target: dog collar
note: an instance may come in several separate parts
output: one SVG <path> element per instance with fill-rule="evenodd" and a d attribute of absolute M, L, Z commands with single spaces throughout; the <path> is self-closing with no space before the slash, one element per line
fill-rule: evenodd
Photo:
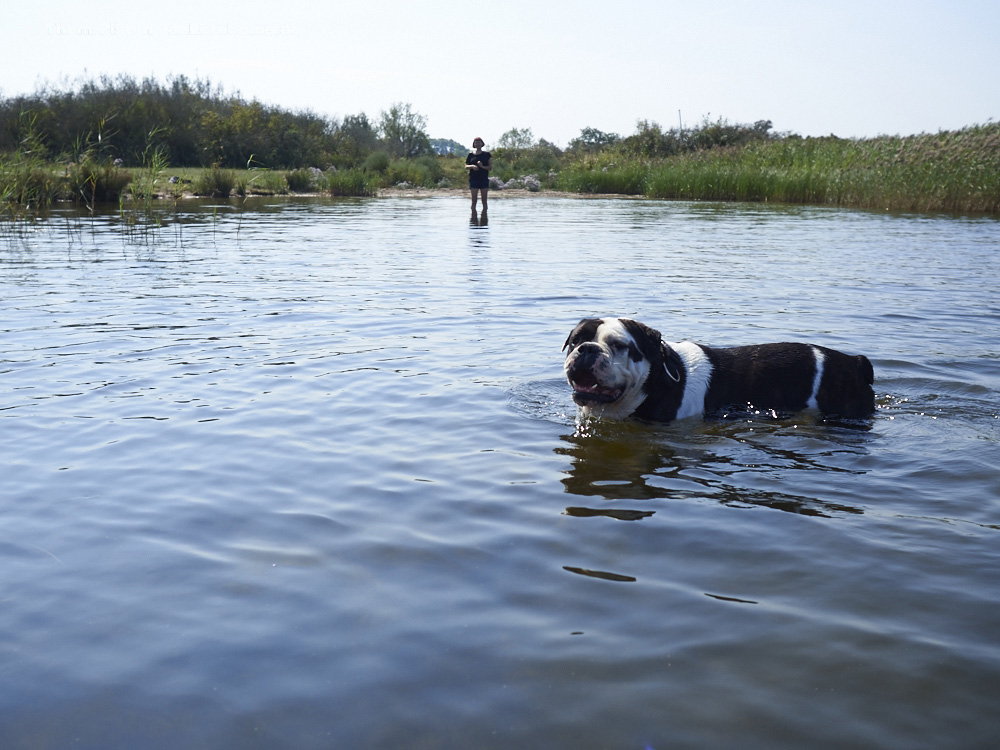
<path fill-rule="evenodd" d="M 663 357 L 663 367 L 668 377 L 676 383 L 680 383 L 680 375 L 675 375 L 667 365 L 670 360 L 676 366 L 678 374 L 683 371 L 683 361 L 679 355 L 661 339 L 661 350 Z"/>

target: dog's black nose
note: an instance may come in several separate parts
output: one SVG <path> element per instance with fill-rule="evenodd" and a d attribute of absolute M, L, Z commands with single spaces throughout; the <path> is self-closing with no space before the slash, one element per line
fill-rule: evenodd
<path fill-rule="evenodd" d="M 593 342 L 585 342 L 574 350 L 570 367 L 571 373 L 578 373 L 593 368 L 600 356 L 601 350 L 599 346 Z"/>

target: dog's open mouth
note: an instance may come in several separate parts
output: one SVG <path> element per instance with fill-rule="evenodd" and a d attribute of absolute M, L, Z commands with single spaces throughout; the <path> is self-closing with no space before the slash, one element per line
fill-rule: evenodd
<path fill-rule="evenodd" d="M 622 389 L 601 386 L 591 372 L 584 371 L 576 374 L 576 377 L 569 380 L 570 384 L 573 388 L 573 400 L 580 406 L 598 403 L 610 403 L 619 399 L 622 394 Z"/>

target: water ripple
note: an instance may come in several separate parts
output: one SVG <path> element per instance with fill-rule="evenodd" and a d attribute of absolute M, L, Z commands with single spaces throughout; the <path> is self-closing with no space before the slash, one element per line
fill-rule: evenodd
<path fill-rule="evenodd" d="M 82 219 L 63 207 L 0 250 L 0 433 L 4 620 L 0 628 L 0 744 L 5 746 L 274 747 L 604 747 L 739 746 L 882 747 L 987 746 L 1000 732 L 992 704 L 1000 689 L 995 575 L 1000 514 L 1000 373 L 992 276 L 1000 234 L 996 221 L 874 214 L 825 208 L 497 197 L 488 227 L 469 228 L 466 202 L 446 199 L 191 201 L 137 242 L 111 213 Z M 561 369 L 560 347 L 576 319 L 595 314 L 633 315 L 672 338 L 722 345 L 797 339 L 868 354 L 875 364 L 879 412 L 862 426 L 755 414 L 662 426 L 578 421 Z"/>

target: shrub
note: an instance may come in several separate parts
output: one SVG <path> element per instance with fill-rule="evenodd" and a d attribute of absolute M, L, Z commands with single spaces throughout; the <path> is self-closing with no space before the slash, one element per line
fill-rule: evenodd
<path fill-rule="evenodd" d="M 397 184 L 401 182 L 406 182 L 416 186 L 433 187 L 444 175 L 443 169 L 438 163 L 436 157 L 425 157 L 413 159 L 403 159 L 392 162 L 386 172 L 386 180 L 388 184 Z"/>
<path fill-rule="evenodd" d="M 326 191 L 334 196 L 377 196 L 379 185 L 377 180 L 373 178 L 362 169 L 347 169 L 327 174 Z"/>
<path fill-rule="evenodd" d="M 114 164 L 110 158 L 97 160 L 87 156 L 80 161 L 69 166 L 67 176 L 68 187 L 74 199 L 81 199 L 89 205 L 99 202 L 117 201 L 131 179 L 131 174 Z"/>
<path fill-rule="evenodd" d="M 468 180 L 468 172 L 464 167 L 465 156 L 460 157 L 452 156 L 441 156 L 436 159 L 436 163 L 441 172 L 441 176 L 437 181 L 446 180 L 453 186 L 462 187 L 467 186 Z"/>
<path fill-rule="evenodd" d="M 385 173 L 389 167 L 391 161 L 388 153 L 381 151 L 375 151 L 368 155 L 363 163 L 363 169 L 378 173 Z"/>
<path fill-rule="evenodd" d="M 228 197 L 236 186 L 236 178 L 233 170 L 221 169 L 216 165 L 209 170 L 203 172 L 193 182 L 192 189 L 195 195 L 217 197 Z"/>
<path fill-rule="evenodd" d="M 404 182 L 416 185 L 423 184 L 425 180 L 428 176 L 426 172 L 413 162 L 408 160 L 399 160 L 392 163 L 386 173 L 386 180 L 387 184 L 394 185 Z"/>
<path fill-rule="evenodd" d="M 264 169 L 252 169 L 243 174 L 243 185 L 237 184 L 237 190 L 240 195 L 250 194 L 263 195 L 288 194 L 288 186 L 285 175 L 280 172 Z"/>
<path fill-rule="evenodd" d="M 428 179 L 427 186 L 431 186 L 446 175 L 440 159 L 433 155 L 426 155 L 418 157 L 415 161 L 428 173 Z"/>
<path fill-rule="evenodd" d="M 492 172 L 500 179 L 509 179 L 528 174 L 545 174 L 559 168 L 564 154 L 552 144 L 542 139 L 538 143 L 528 148 L 519 149 L 497 148 L 493 153 L 493 167 Z"/>
<path fill-rule="evenodd" d="M 286 173 L 285 178 L 288 189 L 292 192 L 303 193 L 310 192 L 314 187 L 314 173 L 308 169 L 298 169 Z"/>

